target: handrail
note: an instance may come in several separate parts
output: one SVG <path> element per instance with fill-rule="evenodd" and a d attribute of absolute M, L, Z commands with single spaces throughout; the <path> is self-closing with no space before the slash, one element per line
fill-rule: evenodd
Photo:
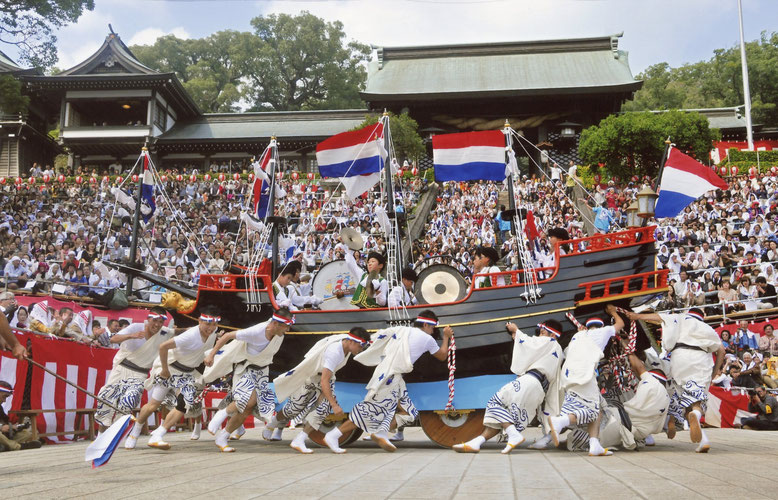
<path fill-rule="evenodd" d="M 519 281 L 519 274 L 526 274 L 530 270 L 524 269 L 518 269 L 516 270 L 509 270 L 492 273 L 485 273 L 473 274 L 472 278 L 474 281 L 476 277 L 489 277 L 491 283 L 496 283 L 497 280 L 492 278 L 507 277 L 509 278 L 504 285 L 497 285 L 493 284 L 487 287 L 479 287 L 478 290 L 501 288 L 505 286 L 512 286 L 517 285 L 519 286 L 527 284 L 525 282 Z M 538 275 L 547 271 L 552 271 L 556 269 L 556 267 L 542 267 L 530 269 L 535 275 L 535 280 L 539 282 Z"/>
<path fill-rule="evenodd" d="M 637 244 L 654 243 L 655 241 L 654 234 L 656 226 L 646 226 L 648 227 L 631 228 L 619 232 L 598 234 L 586 237 L 568 240 L 558 243 L 560 245 L 569 245 L 573 248 L 565 255 L 575 255 L 617 247 Z"/>
<path fill-rule="evenodd" d="M 593 287 L 603 285 L 603 295 L 595 299 L 616 298 L 622 295 L 656 290 L 666 288 L 668 279 L 668 270 L 660 270 L 647 272 L 598 280 L 579 284 L 578 287 L 585 287 L 585 292 L 584 297 L 580 302 L 592 300 L 591 294 Z M 622 283 L 622 290 L 612 296 L 610 291 L 611 286 L 618 283 Z M 637 279 L 641 279 L 641 283 L 639 288 L 635 290 L 629 290 L 630 282 Z M 654 279 L 654 286 L 649 289 L 648 282 L 652 276 Z"/>

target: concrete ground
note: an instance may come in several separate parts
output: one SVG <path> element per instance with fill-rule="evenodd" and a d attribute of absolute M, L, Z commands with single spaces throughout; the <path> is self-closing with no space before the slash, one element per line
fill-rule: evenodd
<path fill-rule="evenodd" d="M 265 497 L 292 499 L 326 498 L 370 500 L 382 498 L 463 499 L 548 498 L 558 500 L 571 498 L 614 499 L 648 498 L 665 500 L 673 498 L 778 498 L 778 432 L 708 429 L 713 446 L 709 454 L 696 454 L 683 431 L 671 442 L 661 435 L 655 447 L 639 452 L 619 451 L 612 456 L 592 458 L 583 453 L 522 449 L 539 435 L 538 429 L 527 430 L 527 443 L 507 457 L 500 454 L 501 444 L 488 444 L 478 455 L 460 454 L 436 446 L 417 428 L 406 430 L 406 439 L 395 453 L 386 453 L 370 442 L 357 441 L 343 456 L 318 447 L 313 455 L 299 455 L 287 446 L 296 431 L 287 431 L 283 442 L 270 443 L 262 441 L 258 430 L 251 430 L 235 445 L 237 452 L 229 454 L 219 453 L 206 431 L 198 442 L 189 441 L 187 433 L 168 434 L 173 449 L 165 452 L 146 447 L 147 437 L 142 436 L 136 451 L 118 450 L 108 464 L 94 471 L 83 459 L 87 443 L 47 446 L 40 449 L 0 454 L 0 486 L 4 498 L 122 498 L 166 500 L 189 498 L 235 499 Z"/>

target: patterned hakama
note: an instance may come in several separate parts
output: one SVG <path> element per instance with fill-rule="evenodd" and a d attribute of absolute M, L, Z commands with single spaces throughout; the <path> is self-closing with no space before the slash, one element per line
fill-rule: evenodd
<path fill-rule="evenodd" d="M 399 405 L 409 414 L 402 418 L 401 426 L 413 421 L 418 417 L 418 412 L 408 394 L 406 386 L 401 374 L 395 374 L 379 386 L 372 396 L 355 405 L 349 415 L 349 419 L 359 428 L 368 433 L 388 432 L 392 421 Z"/>
<path fill-rule="evenodd" d="M 267 423 L 272 417 L 275 411 L 275 395 L 268 387 L 269 378 L 268 377 L 269 371 L 267 366 L 261 368 L 247 367 L 244 369 L 237 381 L 233 380 L 233 387 L 231 393 L 233 401 L 236 403 L 237 408 L 240 413 L 245 413 L 252 394 L 256 391 L 257 398 L 257 403 L 253 410 L 253 414 Z"/>
<path fill-rule="evenodd" d="M 596 420 L 600 412 L 601 406 L 599 400 L 599 396 L 595 399 L 588 399 L 572 391 L 568 390 L 565 395 L 561 410 L 562 415 L 572 414 L 576 416 L 577 425 L 584 425 Z"/>
<path fill-rule="evenodd" d="M 125 414 L 130 414 L 139 406 L 144 388 L 145 375 L 120 365 L 113 368 L 107 382 L 99 391 L 98 397 L 111 403 L 119 409 L 120 413 L 98 401 L 95 418 L 103 426 L 110 426 L 116 418 Z"/>
<path fill-rule="evenodd" d="M 277 418 L 280 424 L 285 425 L 288 421 L 304 422 L 310 425 L 313 429 L 318 430 L 324 421 L 332 412 L 332 407 L 329 401 L 323 396 L 320 379 L 307 384 L 291 395 L 281 411 L 278 413 Z M 330 388 L 334 393 L 334 379 L 330 379 Z"/>
<path fill-rule="evenodd" d="M 506 423 L 514 425 L 518 431 L 523 431 L 534 418 L 537 410 L 544 400 L 545 393 L 539 379 L 532 375 L 526 374 L 515 379 L 502 387 L 497 393 L 493 395 L 487 403 L 483 422 L 484 426 L 502 430 L 502 424 Z"/>

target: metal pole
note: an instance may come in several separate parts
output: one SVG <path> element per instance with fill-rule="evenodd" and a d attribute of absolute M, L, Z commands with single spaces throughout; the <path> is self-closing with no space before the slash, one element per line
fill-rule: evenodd
<path fill-rule="evenodd" d="M 391 165 L 390 145 L 391 141 L 389 123 L 389 114 L 385 111 L 382 116 L 384 149 L 386 150 L 389 163 L 384 160 L 385 182 L 385 188 L 387 196 L 387 216 L 391 219 L 393 224 L 397 222 L 397 217 L 394 206 L 394 190 L 392 178 Z M 395 265 L 397 270 L 398 282 L 403 269 L 403 260 L 402 243 L 399 232 L 399 225 L 397 225 L 394 236 L 396 248 L 395 257 Z"/>
<path fill-rule="evenodd" d="M 277 170 L 276 151 L 277 153 L 276 137 L 272 135 L 271 139 L 270 150 L 267 152 L 270 156 L 270 190 L 268 202 L 268 208 L 265 217 L 265 222 L 269 216 L 274 218 L 275 212 L 275 185 L 277 181 L 276 174 Z M 275 219 L 271 219 L 273 226 L 271 232 L 272 245 L 271 256 L 272 270 L 271 275 L 274 280 L 279 270 L 279 226 Z"/>
<path fill-rule="evenodd" d="M 143 161 L 138 180 L 136 198 L 136 204 L 133 221 L 133 226 L 131 240 L 129 262 L 130 267 L 135 268 L 136 264 L 138 240 L 138 235 L 140 224 L 140 216 L 142 200 L 142 185 L 148 153 L 148 148 L 144 146 L 142 150 Z M 130 272 L 127 278 L 126 293 L 128 297 L 132 295 L 133 287 L 134 275 Z"/>
<path fill-rule="evenodd" d="M 742 10 L 742 0 L 738 0 L 739 29 L 740 37 L 740 45 L 742 73 L 746 123 L 747 133 L 748 150 L 753 151 L 754 149 L 751 113 L 751 103 L 747 61 L 746 51 L 744 37 L 744 32 Z"/>

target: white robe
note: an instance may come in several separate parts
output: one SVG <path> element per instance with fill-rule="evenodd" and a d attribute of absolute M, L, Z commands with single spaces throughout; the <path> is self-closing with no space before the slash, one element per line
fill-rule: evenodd
<path fill-rule="evenodd" d="M 340 334 L 326 337 L 318 341 L 305 355 L 304 359 L 299 364 L 289 371 L 276 377 L 273 381 L 275 391 L 279 401 L 283 401 L 300 388 L 313 381 L 316 376 L 322 372 L 324 359 L 323 356 L 327 348 L 334 343 L 349 338 L 347 334 Z M 345 365 L 351 354 L 347 354 L 341 364 L 336 369 L 336 371 Z"/>

